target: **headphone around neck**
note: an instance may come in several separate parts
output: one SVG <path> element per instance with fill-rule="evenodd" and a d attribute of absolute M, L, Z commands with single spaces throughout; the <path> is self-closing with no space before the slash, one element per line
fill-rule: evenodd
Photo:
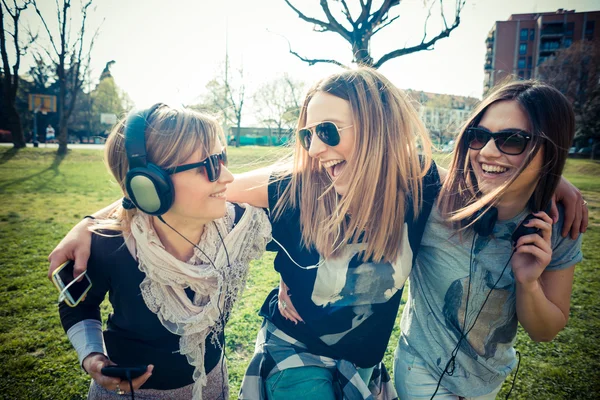
<path fill-rule="evenodd" d="M 131 203 L 137 208 L 147 214 L 155 216 L 159 216 L 167 212 L 173 204 L 174 198 L 174 188 L 169 174 L 158 165 L 148 162 L 147 158 L 145 134 L 148 127 L 148 120 L 157 109 L 168 106 L 162 103 L 158 103 L 148 109 L 131 111 L 127 117 L 124 129 L 125 148 L 129 167 L 125 180 L 125 186 L 129 200 L 124 198 L 123 207 L 127 208 L 127 203 Z"/>

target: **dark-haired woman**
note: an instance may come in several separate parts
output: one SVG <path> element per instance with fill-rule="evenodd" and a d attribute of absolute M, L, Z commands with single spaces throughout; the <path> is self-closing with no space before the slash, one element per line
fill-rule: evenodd
<path fill-rule="evenodd" d="M 455 153 L 437 203 L 429 217 L 417 259 L 410 276 L 410 295 L 402 317 L 401 335 L 395 356 L 395 386 L 401 399 L 428 399 L 432 397 L 443 399 L 495 399 L 505 379 L 517 364 L 514 346 L 518 323 L 534 341 L 551 341 L 568 321 L 574 267 L 581 259 L 581 234 L 577 240 L 561 237 L 564 213 L 559 208 L 559 220 L 554 224 L 545 211 L 560 178 L 574 133 L 574 115 L 568 100 L 554 88 L 534 81 L 520 81 L 507 84 L 496 89 L 483 101 L 458 137 Z M 524 225 L 532 229 L 517 240 L 512 239 L 513 233 L 530 213 L 535 217 Z M 480 230 L 486 223 L 491 230 L 488 235 Z M 493 208 L 497 211 L 497 220 L 494 225 Z"/>

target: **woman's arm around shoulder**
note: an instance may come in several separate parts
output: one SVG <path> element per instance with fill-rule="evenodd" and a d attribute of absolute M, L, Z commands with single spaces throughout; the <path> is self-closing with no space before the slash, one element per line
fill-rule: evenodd
<path fill-rule="evenodd" d="M 232 183 L 228 185 L 227 196 L 228 202 L 247 203 L 255 207 L 268 208 L 268 187 L 270 176 L 272 172 L 272 166 L 263 168 L 235 175 L 235 179 Z"/>

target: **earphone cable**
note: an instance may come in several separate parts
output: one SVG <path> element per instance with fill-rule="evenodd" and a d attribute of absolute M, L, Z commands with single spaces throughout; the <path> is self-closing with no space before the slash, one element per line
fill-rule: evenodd
<path fill-rule="evenodd" d="M 430 400 L 434 398 L 438 391 L 445 373 L 452 377 L 455 365 L 455 360 L 462 342 L 474 327 L 480 314 L 493 291 L 497 286 L 512 258 L 515 252 L 514 248 L 509 258 L 502 270 L 500 275 L 488 293 L 474 319 L 472 324 L 469 329 L 465 332 L 464 327 L 467 315 L 467 308 L 465 308 L 465 318 L 463 322 L 463 331 L 455 347 L 451 353 L 451 357 L 446 366 L 439 379 L 435 390 Z M 466 306 L 468 303 L 472 271 L 471 270 L 471 263 L 470 261 L 469 278 L 469 291 L 467 294 L 467 301 Z M 471 250 L 471 257 L 473 252 L 473 245 L 475 242 L 475 234 Z M 450 366 L 451 372 L 447 371 Z"/>

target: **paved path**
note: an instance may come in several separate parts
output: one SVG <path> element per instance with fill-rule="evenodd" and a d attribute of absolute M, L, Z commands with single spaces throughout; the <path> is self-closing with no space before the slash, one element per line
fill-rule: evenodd
<path fill-rule="evenodd" d="M 100 150 L 104 150 L 104 144 L 68 144 L 68 149 L 87 149 Z M 58 144 L 47 144 L 40 143 L 38 148 L 58 148 Z M 13 147 L 13 143 L 0 143 L 0 147 Z M 33 143 L 27 143 L 27 147 L 33 148 Z"/>

